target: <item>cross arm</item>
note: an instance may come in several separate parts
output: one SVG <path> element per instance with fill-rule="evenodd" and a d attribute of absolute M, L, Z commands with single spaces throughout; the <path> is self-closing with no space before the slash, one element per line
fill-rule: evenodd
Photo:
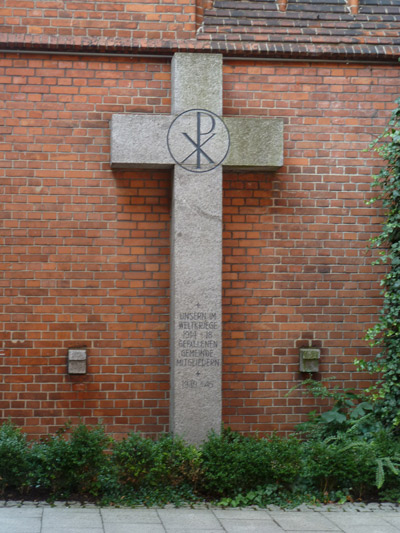
<path fill-rule="evenodd" d="M 137 168 L 173 168 L 174 162 L 169 153 L 166 140 L 169 127 L 173 118 L 169 115 L 129 114 L 114 114 L 111 120 L 111 168 L 118 168 L 132 169 Z"/>
<path fill-rule="evenodd" d="M 167 146 L 167 134 L 172 121 L 176 117 L 169 115 L 130 114 L 114 114 L 111 121 L 111 167 L 124 169 L 137 168 L 172 168 L 175 164 Z M 230 136 L 230 149 L 227 157 L 223 164 L 224 168 L 235 170 L 271 171 L 280 168 L 283 164 L 283 120 L 275 119 L 244 117 L 223 117 Z"/>
<path fill-rule="evenodd" d="M 228 169 L 237 170 L 269 171 L 276 170 L 283 165 L 283 119 L 277 119 L 258 118 L 248 117 L 229 117 L 223 118 L 230 135 L 230 149 L 227 157 L 223 164 L 224 168 Z"/>

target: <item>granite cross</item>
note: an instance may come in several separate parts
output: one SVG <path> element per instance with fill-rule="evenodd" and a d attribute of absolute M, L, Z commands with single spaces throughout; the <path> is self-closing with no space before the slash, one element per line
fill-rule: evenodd
<path fill-rule="evenodd" d="M 222 165 L 226 168 L 263 171 L 274 170 L 283 164 L 283 124 L 281 119 L 222 117 L 222 56 L 218 54 L 201 54 L 175 53 L 172 62 L 172 115 L 128 114 L 113 115 L 111 123 L 111 168 L 174 168 L 171 234 L 170 336 L 171 393 L 170 398 L 170 431 L 180 435 L 189 442 L 197 444 L 203 441 L 210 430 L 220 431 L 221 424 L 222 308 Z"/>

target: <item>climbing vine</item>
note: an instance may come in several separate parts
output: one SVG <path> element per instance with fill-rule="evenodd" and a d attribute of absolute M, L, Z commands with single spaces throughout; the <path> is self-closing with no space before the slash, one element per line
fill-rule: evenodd
<path fill-rule="evenodd" d="M 371 361 L 358 361 L 360 368 L 381 375 L 374 394 L 376 411 L 382 421 L 387 425 L 400 426 L 400 420 L 400 97 L 396 102 L 397 106 L 394 110 L 388 125 L 384 132 L 372 145 L 373 149 L 382 156 L 387 163 L 374 178 L 372 185 L 375 195 L 368 203 L 373 204 L 380 201 L 384 211 L 384 219 L 380 234 L 371 239 L 371 246 L 380 248 L 379 257 L 375 264 L 388 265 L 388 271 L 381 281 L 383 302 L 377 323 L 368 330 L 366 338 L 371 346 L 380 348 L 377 356 Z"/>

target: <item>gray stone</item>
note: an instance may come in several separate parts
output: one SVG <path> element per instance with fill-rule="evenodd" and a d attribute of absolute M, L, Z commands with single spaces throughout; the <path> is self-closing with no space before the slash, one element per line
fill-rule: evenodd
<path fill-rule="evenodd" d="M 39 518 L 31 518 L 25 522 L 20 519 L 4 517 L 3 519 L 0 515 L 0 531 L 3 533 L 41 533 L 41 522 Z"/>
<path fill-rule="evenodd" d="M 300 363 L 299 368 L 301 372 L 314 372 L 314 373 L 319 371 L 319 367 L 320 351 L 319 349 L 311 348 L 301 348 L 300 351 Z"/>
<path fill-rule="evenodd" d="M 158 512 L 162 522 L 167 531 L 181 532 L 183 530 L 190 530 L 194 531 L 198 529 L 211 529 L 223 531 L 223 529 L 215 516 L 210 511 L 202 510 L 176 509 L 160 509 Z"/>
<path fill-rule="evenodd" d="M 127 523 L 114 523 L 116 524 L 106 523 L 104 525 L 104 533 L 165 533 L 165 529 L 162 525 L 156 524 L 149 524 L 137 523 L 133 522 L 129 524 Z"/>
<path fill-rule="evenodd" d="M 269 515 L 265 510 L 253 509 L 246 508 L 242 509 L 229 508 L 227 509 L 219 509 L 213 510 L 214 515 L 219 519 L 240 520 L 255 520 L 253 521 L 261 520 L 265 520 L 270 521 L 271 519 Z"/>
<path fill-rule="evenodd" d="M 175 162 L 168 149 L 167 141 L 169 128 L 176 117 L 167 115 L 130 114 L 126 115 L 114 114 L 111 120 L 111 166 L 116 169 L 153 168 L 172 168 Z M 283 121 L 279 119 L 264 119 L 248 117 L 224 117 L 223 120 L 230 135 L 230 148 L 226 158 L 222 163 L 223 168 L 241 170 L 264 170 L 269 171 L 278 169 L 283 163 Z"/>
<path fill-rule="evenodd" d="M 166 139 L 172 119 L 171 115 L 153 115 L 141 114 L 123 115 L 117 114 L 112 116 L 111 123 L 111 168 L 173 168 L 174 162 L 168 150 Z"/>
<path fill-rule="evenodd" d="M 172 96 L 172 114 L 179 114 L 189 109 L 199 108 L 208 110 L 218 115 L 222 114 L 222 54 L 198 54 L 176 53 L 173 57 L 171 66 Z"/>
<path fill-rule="evenodd" d="M 222 311 L 221 305 L 222 247 L 222 170 L 220 166 L 209 171 L 207 158 L 199 153 L 200 164 L 206 166 L 197 170 L 204 170 L 201 174 L 176 165 L 174 177 L 171 234 L 171 311 L 170 316 L 171 376 L 170 425 L 172 432 L 183 436 L 188 442 L 199 443 L 206 439 L 209 430 L 220 431 L 222 398 L 221 389 L 221 333 Z M 173 110 L 180 113 L 186 109 L 200 108 L 219 113 L 222 108 L 222 57 L 214 55 L 209 56 L 198 55 L 176 54 L 173 59 Z M 189 129 L 180 129 L 197 140 L 199 135 Z M 202 148 L 208 154 L 208 144 Z M 217 143 L 217 149 L 226 150 Z M 191 154 L 193 145 L 187 148 Z"/>
<path fill-rule="evenodd" d="M 329 520 L 339 528 L 345 531 L 352 532 L 356 528 L 368 527 L 373 528 L 385 527 L 389 530 L 395 526 L 400 525 L 400 521 L 396 523 L 391 522 L 391 517 L 380 512 L 368 513 L 356 513 L 348 513 L 329 515 Z"/>
<path fill-rule="evenodd" d="M 121 524 L 130 524 L 134 523 L 143 524 L 145 523 L 150 524 L 162 524 L 158 516 L 156 509 L 125 509 L 105 508 L 100 511 L 104 523 Z"/>
<path fill-rule="evenodd" d="M 228 130 L 223 120 L 209 111 L 198 109 L 191 109 L 177 116 L 172 122 L 168 132 L 167 141 L 169 151 L 176 164 L 188 171 L 198 173 L 203 173 L 213 169 L 221 165 L 224 161 L 229 151 L 230 143 L 230 138 Z M 201 145 L 201 149 L 196 148 Z"/>
<path fill-rule="evenodd" d="M 68 374 L 87 374 L 87 354 L 86 349 L 68 349 L 68 360 L 67 364 L 68 368 Z"/>
<path fill-rule="evenodd" d="M 236 520 L 222 519 L 221 523 L 226 533 L 284 533 L 284 530 L 271 520 L 266 520 L 262 521 L 256 520 Z"/>
<path fill-rule="evenodd" d="M 192 443 L 199 444 L 206 438 L 210 430 L 221 431 L 221 381 L 222 351 L 221 347 L 222 239 L 222 164 L 229 168 L 267 170 L 277 169 L 283 162 L 283 124 L 280 120 L 229 117 L 221 120 L 222 106 L 222 54 L 195 54 L 175 53 L 171 67 L 172 116 L 134 115 L 114 115 L 111 124 L 111 164 L 113 168 L 160 168 L 174 166 L 174 174 L 171 237 L 171 282 L 170 341 L 171 380 L 170 429 Z"/>
<path fill-rule="evenodd" d="M 222 173 L 220 168 L 204 174 L 199 178 L 196 174 L 189 174 L 178 167 L 175 171 L 171 249 L 172 254 L 171 279 L 171 431 L 181 435 L 190 442 L 197 443 L 205 439 L 210 429 L 219 432 L 221 423 L 221 286 L 222 264 Z"/>
<path fill-rule="evenodd" d="M 315 513 L 287 512 L 283 512 L 279 513 L 271 513 L 271 516 L 274 520 L 284 530 L 308 532 L 315 531 L 340 531 L 340 528 L 323 515 Z"/>
<path fill-rule="evenodd" d="M 231 169 L 244 170 L 275 170 L 283 165 L 283 121 L 280 119 L 271 119 L 232 117 L 224 117 L 224 121 L 230 134 L 230 150 L 226 159 L 223 164 L 225 168 Z"/>

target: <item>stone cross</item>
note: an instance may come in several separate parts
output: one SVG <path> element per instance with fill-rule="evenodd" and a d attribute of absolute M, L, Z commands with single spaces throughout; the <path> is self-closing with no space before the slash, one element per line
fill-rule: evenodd
<path fill-rule="evenodd" d="M 279 119 L 228 117 L 222 118 L 222 56 L 218 54 L 198 54 L 176 53 L 172 61 L 172 115 L 131 114 L 113 115 L 111 123 L 111 168 L 174 168 L 171 234 L 170 337 L 171 392 L 170 399 L 170 431 L 195 444 L 202 443 L 210 430 L 220 432 L 221 422 L 222 311 L 221 306 L 222 280 L 222 165 L 226 168 L 263 171 L 274 170 L 283 165 L 283 122 Z"/>

